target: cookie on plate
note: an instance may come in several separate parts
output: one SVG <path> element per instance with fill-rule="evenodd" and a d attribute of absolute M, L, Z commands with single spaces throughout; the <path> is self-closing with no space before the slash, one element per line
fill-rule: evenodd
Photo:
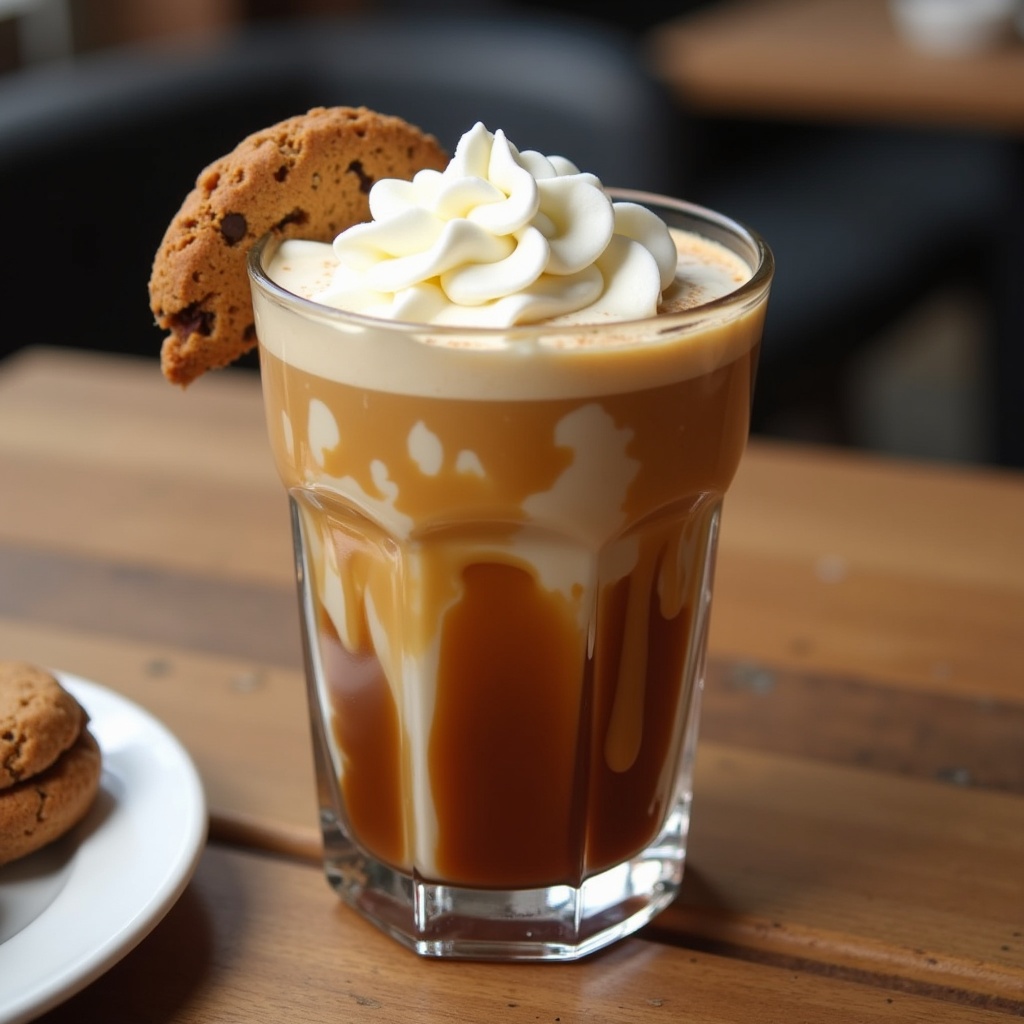
<path fill-rule="evenodd" d="M 247 136 L 236 148 L 204 169 L 166 232 L 155 257 L 149 287 L 151 308 L 159 326 L 169 332 L 161 349 L 161 366 L 167 380 L 184 387 L 209 369 L 226 366 L 254 347 L 256 340 L 246 263 L 249 247 L 267 232 L 328 242 L 349 226 L 369 219 L 368 193 L 375 180 L 384 177 L 409 179 L 422 168 L 444 169 L 449 158 L 434 137 L 399 118 L 382 115 L 364 108 L 317 108 Z"/>
<path fill-rule="evenodd" d="M 0 792 L 0 866 L 37 851 L 62 836 L 85 817 L 98 792 L 102 765 L 100 748 L 86 726 L 80 732 L 74 744 L 44 771 Z"/>
<path fill-rule="evenodd" d="M 74 744 L 86 722 L 85 712 L 72 695 L 66 691 L 52 675 L 38 667 L 24 662 L 4 661 L 0 663 L 0 792 L 47 769 Z"/>
<path fill-rule="evenodd" d="M 100 748 L 89 730 L 86 711 L 52 674 L 35 665 L 20 661 L 0 661 L 0 865 L 34 852 L 67 832 L 86 815 L 98 791 L 102 765 Z"/>

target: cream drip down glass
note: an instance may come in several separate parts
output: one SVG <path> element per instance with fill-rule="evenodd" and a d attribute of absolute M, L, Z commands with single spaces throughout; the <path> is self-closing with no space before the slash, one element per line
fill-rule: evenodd
<path fill-rule="evenodd" d="M 722 502 L 746 443 L 756 362 L 772 269 L 771 255 L 758 236 L 724 217 L 677 200 L 615 191 L 615 201 L 652 210 L 673 230 L 681 279 L 664 290 L 657 315 L 625 320 L 584 313 L 487 327 L 391 320 L 329 306 L 292 290 L 305 263 L 324 295 L 326 250 L 294 248 L 284 260 L 271 238 L 253 249 L 249 261 L 268 426 L 277 466 L 290 496 L 326 872 L 341 897 L 398 940 L 424 956 L 567 961 L 634 932 L 674 898 L 682 878 L 716 545 Z"/>

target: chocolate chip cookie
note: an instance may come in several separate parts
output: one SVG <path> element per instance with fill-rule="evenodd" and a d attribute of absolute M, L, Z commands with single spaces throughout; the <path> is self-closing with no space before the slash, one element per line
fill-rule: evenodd
<path fill-rule="evenodd" d="M 16 661 L 0 662 L 0 865 L 36 851 L 66 833 L 86 815 L 98 791 L 102 765 L 101 751 L 88 728 L 88 717 L 84 709 L 53 675 L 34 665 Z"/>
<path fill-rule="evenodd" d="M 422 168 L 444 169 L 449 159 L 435 138 L 399 118 L 379 114 L 364 108 L 320 107 L 247 136 L 233 151 L 204 168 L 167 230 L 155 258 L 149 287 L 151 307 L 158 325 L 168 332 L 161 350 L 161 366 L 167 380 L 184 387 L 208 370 L 228 365 L 255 346 L 256 339 L 246 266 L 247 249 L 267 232 L 328 242 L 350 225 L 369 219 L 368 193 L 375 180 L 384 177 L 409 179 Z"/>
<path fill-rule="evenodd" d="M 33 665 L 22 662 L 0 661 L 0 792 L 50 767 L 77 739 L 85 723 L 85 712 L 71 694 L 66 691 L 52 675 Z"/>
<path fill-rule="evenodd" d="M 0 865 L 16 860 L 40 849 L 62 836 L 83 819 L 92 805 L 98 791 L 102 764 L 100 748 L 87 727 L 81 731 L 72 747 L 61 755 L 48 769 L 0 793 Z"/>

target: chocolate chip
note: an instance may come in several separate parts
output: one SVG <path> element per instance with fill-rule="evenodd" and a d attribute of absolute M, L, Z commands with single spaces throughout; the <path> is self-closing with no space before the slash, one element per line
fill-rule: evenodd
<path fill-rule="evenodd" d="M 309 217 L 308 212 L 300 208 L 296 208 L 280 220 L 275 225 L 275 229 L 280 230 L 290 224 L 294 224 L 301 225 L 307 223 Z"/>
<path fill-rule="evenodd" d="M 289 166 L 285 164 L 280 166 L 274 174 L 274 177 L 277 182 L 283 182 L 287 178 L 289 171 Z"/>
<path fill-rule="evenodd" d="M 245 217 L 240 213 L 228 213 L 222 219 L 220 225 L 221 233 L 228 245 L 234 245 L 245 237 L 248 229 Z"/>
<path fill-rule="evenodd" d="M 215 319 L 215 314 L 211 311 L 200 308 L 200 302 L 196 302 L 171 315 L 170 320 L 174 331 L 185 338 L 194 333 L 204 336 L 211 336 Z"/>
<path fill-rule="evenodd" d="M 347 171 L 356 175 L 359 179 L 360 186 L 360 191 L 368 194 L 375 180 L 372 177 L 366 174 L 360 161 L 354 160 L 348 166 Z"/>

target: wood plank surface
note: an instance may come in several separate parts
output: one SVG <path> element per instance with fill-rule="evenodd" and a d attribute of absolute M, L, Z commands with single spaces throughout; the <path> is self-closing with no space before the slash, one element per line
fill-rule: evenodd
<path fill-rule="evenodd" d="M 111 357 L 80 350 L 24 349 L 4 362 L 0 374 L 0 450 L 7 475 L 0 493 L 0 539 L 11 536 L 20 544 L 100 556 L 157 569 L 184 569 L 246 581 L 281 582 L 293 579 L 286 499 L 273 466 L 262 409 L 258 378 L 251 372 L 225 369 L 183 391 L 166 384 L 154 359 Z"/>
<path fill-rule="evenodd" d="M 710 639 L 712 654 L 797 669 L 881 680 L 929 692 L 969 694 L 980 700 L 1018 699 L 1024 687 L 1024 530 L 1024 478 L 1018 473 L 971 467 L 935 466 L 753 439 L 726 500 Z M 124 568 L 115 577 L 125 601 L 144 597 L 144 569 L 217 582 L 291 587 L 293 578 L 286 504 L 268 455 L 257 378 L 242 371 L 220 371 L 183 392 L 166 385 L 152 361 L 38 348 L 6 362 L 0 375 L 0 450 L 5 484 L 0 490 L 0 543 L 49 558 L 56 552 L 84 557 L 74 570 L 88 577 L 111 570 L 87 564 L 94 559 Z M 74 626 L 74 595 L 60 594 L 60 575 L 50 574 L 49 602 Z M 209 608 L 177 616 L 179 628 L 199 633 L 208 628 Z M 116 438 L 133 438 L 124 455 Z M 264 613 L 275 602 L 262 590 Z"/>
<path fill-rule="evenodd" d="M 700 1020 L 706 1024 L 768 1024 L 784 1020 L 791 1024 L 860 1024 L 945 1021 L 954 1024 L 990 1024 L 1007 1018 L 1003 1013 L 821 976 L 797 969 L 759 965 L 632 938 L 578 965 L 498 965 L 423 961 L 406 952 L 354 914 L 341 907 L 316 869 L 211 846 L 183 897 L 144 942 L 93 985 L 41 1019 L 50 1024 L 127 1020 L 138 1024 L 221 1020 L 331 1022 L 342 1020 L 418 1024 L 438 1022 L 544 1021 L 566 1023 Z"/>
<path fill-rule="evenodd" d="M 685 109 L 717 114 L 834 120 L 930 123 L 974 129 L 985 128 L 1016 134 L 1024 130 L 1024 44 L 1010 39 L 1005 45 L 960 58 L 938 57 L 915 50 L 896 33 L 884 0 L 730 0 L 681 17 L 656 28 L 649 39 L 652 68 L 676 92 Z"/>
<path fill-rule="evenodd" d="M 1024 686 L 1024 504 L 1024 476 L 1017 472 L 867 456 L 854 451 L 783 446 L 752 441 L 725 503 L 711 632 L 712 651 L 799 668 L 891 681 L 924 691 L 974 696 L 978 699 L 1020 699 Z"/>
<path fill-rule="evenodd" d="M 722 946 L 850 968 L 860 972 L 967 992 L 1024 1013 L 1024 895 L 1019 870 L 1024 861 L 1024 802 L 1019 797 L 909 780 L 845 766 L 811 765 L 803 759 L 766 755 L 705 742 L 698 756 L 688 873 L 682 898 L 659 919 L 658 927 L 698 936 L 713 948 Z"/>
<path fill-rule="evenodd" d="M 1024 1013 L 1024 707 L 1024 477 L 1009 472 L 920 465 L 754 440 L 725 506 L 689 863 L 683 896 L 648 933 L 659 942 L 873 985 L 1011 1013 Z M 313 862 L 319 848 L 285 504 L 266 449 L 257 379 L 240 371 L 217 374 L 182 393 L 164 384 L 154 362 L 36 349 L 0 367 L 0 652 L 66 669 L 115 688 L 154 712 L 178 734 L 201 768 L 219 839 Z"/>
<path fill-rule="evenodd" d="M 806 969 L 832 968 L 891 987 L 909 987 L 1024 1013 L 1024 903 L 1018 869 L 1024 862 L 1024 798 L 946 783 L 906 778 L 884 772 L 725 745 L 703 735 L 699 745 L 690 853 L 683 896 L 659 918 L 655 931 L 662 938 L 768 961 L 800 963 Z M 280 672 L 237 660 L 122 643 L 114 637 L 79 635 L 0 620 L 0 647 L 49 665 L 70 666 L 123 692 L 165 720 L 192 753 L 207 787 L 214 836 L 315 862 L 319 851 L 304 692 L 299 672 Z M 268 758 L 267 750 L 288 752 Z"/>

